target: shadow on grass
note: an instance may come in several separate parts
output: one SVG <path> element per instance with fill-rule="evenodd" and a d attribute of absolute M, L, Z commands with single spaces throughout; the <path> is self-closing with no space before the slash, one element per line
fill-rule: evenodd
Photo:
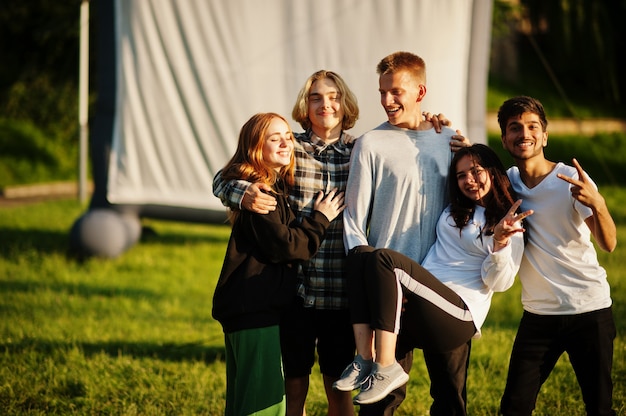
<path fill-rule="evenodd" d="M 228 242 L 230 233 L 230 227 L 222 234 L 207 230 L 206 234 L 194 234 L 167 232 L 158 232 L 153 227 L 147 226 L 142 227 L 142 233 L 140 243 L 151 244 L 176 245 L 187 244 L 204 244 L 208 243 L 213 244 L 225 244 Z"/>
<path fill-rule="evenodd" d="M 67 254 L 67 250 L 69 246 L 69 232 L 66 233 L 57 231 L 12 228 L 8 227 L 0 227 L 0 256 L 8 259 L 15 257 L 26 250 L 34 250 L 44 254 Z"/>
<path fill-rule="evenodd" d="M 23 229 L 0 226 L 0 257 L 7 259 L 14 259 L 28 250 L 35 251 L 41 254 L 59 254 L 74 260 L 85 260 L 70 250 L 70 231 L 56 231 L 32 229 Z M 159 233 L 150 227 L 143 227 L 139 244 L 175 245 L 216 244 L 227 244 L 229 237 L 229 231 L 222 233 L 217 233 L 207 229 L 207 234 L 165 233 Z"/>
<path fill-rule="evenodd" d="M 144 299 L 159 300 L 161 296 L 152 291 L 130 287 L 106 287 L 91 285 L 83 283 L 67 283 L 53 282 L 47 283 L 32 281 L 0 281 L 0 293 L 7 295 L 13 293 L 32 293 L 46 291 L 52 291 L 58 293 L 68 294 L 80 296 L 84 298 L 100 297 L 109 298 L 118 298 L 123 297 L 131 299 Z"/>
<path fill-rule="evenodd" d="M 146 342 L 112 342 L 92 343 L 43 341 L 30 338 L 26 338 L 18 342 L 0 343 L 0 350 L 10 354 L 17 354 L 22 355 L 30 352 L 34 352 L 46 355 L 52 355 L 56 352 L 63 352 L 75 348 L 81 349 L 86 358 L 100 354 L 105 354 L 113 358 L 125 357 L 140 358 L 149 358 L 173 362 L 203 362 L 207 364 L 225 360 L 225 354 L 224 347 L 209 346 L 202 341 L 190 343 L 178 343 L 157 344 Z"/>

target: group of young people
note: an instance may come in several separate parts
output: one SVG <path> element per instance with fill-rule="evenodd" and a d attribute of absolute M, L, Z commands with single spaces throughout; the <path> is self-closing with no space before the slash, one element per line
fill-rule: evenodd
<path fill-rule="evenodd" d="M 388 120 L 357 139 L 345 133 L 358 119 L 358 102 L 341 77 L 330 71 L 318 71 L 308 78 L 298 96 L 292 115 L 305 131 L 294 135 L 284 117 L 273 113 L 256 114 L 242 127 L 235 155 L 214 178 L 214 193 L 230 208 L 233 229 L 213 301 L 213 316 L 222 324 L 225 335 L 227 378 L 226 415 L 304 415 L 310 375 L 317 354 L 328 401 L 328 415 L 354 415 L 354 404 L 360 404 L 360 415 L 392 415 L 404 398 L 415 347 L 422 349 L 431 382 L 432 415 L 465 415 L 467 405 L 466 385 L 472 338 L 479 338 L 494 293 L 508 289 L 519 274 L 524 312 L 513 347 L 500 411 L 505 415 L 531 415 L 540 388 L 563 352 L 568 353 L 580 385 L 588 414 L 613 414 L 611 371 L 615 330 L 606 273 L 598 262 L 590 235 L 603 250 L 612 251 L 616 244 L 616 228 L 598 188 L 575 160 L 573 167 L 547 160 L 543 152 L 548 137 L 545 111 L 538 100 L 522 96 L 507 100 L 498 111 L 502 142 L 517 164 L 507 171 L 489 146 L 473 144 L 437 117 L 425 119 L 420 105 L 426 93 L 425 61 L 410 52 L 397 52 L 382 59 L 377 66 L 381 102 Z"/>

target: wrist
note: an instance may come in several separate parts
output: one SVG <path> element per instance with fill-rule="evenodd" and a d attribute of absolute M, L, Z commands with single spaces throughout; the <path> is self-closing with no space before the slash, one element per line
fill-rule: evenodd
<path fill-rule="evenodd" d="M 505 237 L 506 238 L 498 239 L 495 236 L 495 234 L 493 238 L 494 245 L 505 246 L 508 244 L 509 239 Z"/>

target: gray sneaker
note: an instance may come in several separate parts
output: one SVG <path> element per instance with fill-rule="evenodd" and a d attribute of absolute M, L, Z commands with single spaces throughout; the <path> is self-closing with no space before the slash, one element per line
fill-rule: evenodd
<path fill-rule="evenodd" d="M 354 397 L 353 402 L 358 405 L 375 403 L 385 398 L 390 393 L 397 388 L 407 383 L 409 376 L 397 361 L 392 365 L 384 368 L 380 367 L 378 363 L 374 363 L 372 372 L 362 384 L 360 393 Z"/>
<path fill-rule="evenodd" d="M 373 361 L 371 360 L 364 360 L 361 355 L 357 355 L 352 363 L 346 367 L 341 376 L 337 381 L 333 383 L 333 389 L 341 391 L 351 391 L 358 388 L 371 372 Z"/>

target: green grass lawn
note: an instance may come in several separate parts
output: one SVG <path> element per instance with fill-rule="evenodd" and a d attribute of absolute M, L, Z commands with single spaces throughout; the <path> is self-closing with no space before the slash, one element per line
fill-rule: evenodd
<path fill-rule="evenodd" d="M 67 258 L 68 230 L 84 208 L 73 199 L 0 209 L 0 413 L 9 415 L 88 414 L 132 415 L 218 415 L 223 411 L 225 388 L 222 329 L 211 317 L 211 297 L 221 265 L 229 232 L 228 226 L 192 224 L 146 220 L 144 224 L 157 231 L 117 259 L 77 262 Z M 468 386 L 470 414 L 495 416 L 504 384 L 509 354 L 521 308 L 519 300 L 519 284 L 508 292 L 496 295 L 482 338 L 474 343 Z M 626 260 L 626 248 L 621 243 L 613 254 L 601 253 L 601 261 L 609 272 L 619 332 L 615 347 L 615 409 L 626 415 L 626 340 L 625 335 L 626 277 L 622 266 Z M 584 415 L 584 409 L 573 373 L 564 356 L 541 392 L 536 415 Z M 430 401 L 428 390 L 429 382 L 419 350 L 408 387 L 408 398 L 397 414 L 402 415 L 427 414 Z M 605 192 L 614 215 L 622 220 L 619 225 L 619 240 L 626 240 L 626 206 L 626 188 L 608 187 Z M 316 368 L 307 405 L 308 415 L 324 415 L 326 411 L 322 383 Z"/>
<path fill-rule="evenodd" d="M 224 343 L 220 325 L 211 318 L 212 293 L 220 270 L 230 230 L 227 225 L 210 225 L 144 220 L 144 225 L 156 231 L 144 235 L 142 241 L 118 258 L 113 260 L 91 259 L 80 262 L 68 258 L 69 229 L 86 208 L 74 200 L 61 200 L 14 207 L 0 207 L 0 415 L 85 415 L 218 415 L 223 413 L 225 389 Z M 626 247 L 626 143 L 622 136 L 604 135 L 590 138 L 550 137 L 547 153 L 550 158 L 568 161 L 574 154 L 600 186 L 618 226 L 618 246 L 614 253 L 599 253 L 601 263 L 608 271 L 618 329 L 614 358 L 614 406 L 619 414 L 626 415 Z M 468 383 L 469 411 L 471 415 L 495 415 L 504 386 L 510 351 L 521 312 L 520 287 L 517 283 L 511 290 L 494 296 L 492 309 L 483 329 L 484 337 L 474 342 Z M 540 393 L 536 415 L 585 415 L 584 408 L 573 372 L 564 355 Z M 417 351 L 408 387 L 408 398 L 396 414 L 410 416 L 427 414 L 430 405 L 429 382 L 421 354 Z M 326 415 L 326 402 L 320 375 L 316 366 L 306 407 L 308 416 Z M 498 138 L 491 138 L 490 144 L 499 152 Z M 502 156 L 506 164 L 510 164 L 507 154 Z"/>

